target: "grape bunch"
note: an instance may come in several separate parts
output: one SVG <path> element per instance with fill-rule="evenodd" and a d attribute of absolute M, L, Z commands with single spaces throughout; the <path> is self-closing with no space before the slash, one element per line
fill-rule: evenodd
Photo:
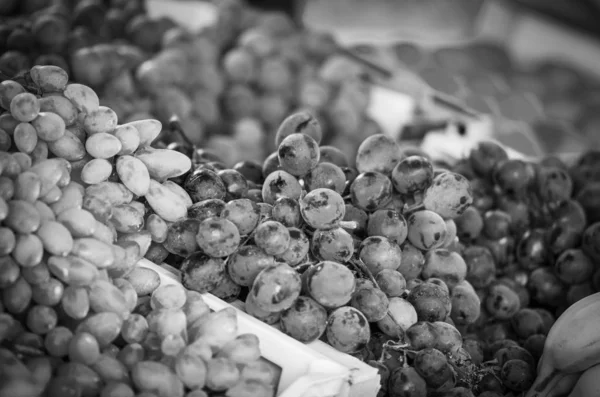
<path fill-rule="evenodd" d="M 33 84 L 26 87 L 11 79 L 0 83 L 1 128 L 0 133 L 0 304 L 0 396 L 88 396 L 201 397 L 210 395 L 237 396 L 273 396 L 278 382 L 276 371 L 261 356 L 258 337 L 238 329 L 236 309 L 211 310 L 199 292 L 185 289 L 181 284 L 162 283 L 157 271 L 136 265 L 147 252 L 152 241 L 167 235 L 169 226 L 186 217 L 192 200 L 186 191 L 170 179 L 188 172 L 192 160 L 178 152 L 149 146 L 161 130 L 160 122 L 150 119 L 119 125 L 115 111 L 100 104 L 97 94 L 88 86 L 69 82 L 67 72 L 56 66 L 35 66 L 26 74 Z M 203 247 L 212 247 L 211 235 L 200 235 Z M 215 255 L 223 253 L 218 246 L 208 253 Z"/>

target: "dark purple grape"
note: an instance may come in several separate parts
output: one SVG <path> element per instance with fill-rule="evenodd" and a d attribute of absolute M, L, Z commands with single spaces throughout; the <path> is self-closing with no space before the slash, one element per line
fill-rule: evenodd
<path fill-rule="evenodd" d="M 298 227 L 302 224 L 302 219 L 300 211 L 300 206 L 297 200 L 287 197 L 281 197 L 274 202 L 271 214 L 272 219 L 283 224 L 284 226 L 289 227 Z"/>
<path fill-rule="evenodd" d="M 255 245 L 250 244 L 241 247 L 228 258 L 227 265 L 228 273 L 235 283 L 241 286 L 250 287 L 258 274 L 264 269 L 275 264 L 274 257 Z"/>
<path fill-rule="evenodd" d="M 412 213 L 408 218 L 408 234 L 407 238 L 410 243 L 416 247 L 425 251 L 439 247 L 446 241 L 447 233 L 446 224 L 443 218 L 435 212 L 427 210 L 423 210 Z"/>
<path fill-rule="evenodd" d="M 563 227 L 558 225 L 553 225 L 547 232 L 547 245 L 551 253 L 555 256 L 566 250 L 580 246 L 582 238 L 582 234 L 572 229 Z"/>
<path fill-rule="evenodd" d="M 555 167 L 540 167 L 537 177 L 537 188 L 540 198 L 547 203 L 557 204 L 569 199 L 573 191 L 573 183 L 567 170 Z"/>
<path fill-rule="evenodd" d="M 266 177 L 262 187 L 262 197 L 264 202 L 268 204 L 273 204 L 278 198 L 287 197 L 294 199 L 299 199 L 302 191 L 301 186 L 296 178 L 292 175 L 282 170 L 278 170 L 272 172 Z"/>
<path fill-rule="evenodd" d="M 399 397 L 427 397 L 427 383 L 418 373 L 415 368 L 406 366 L 398 368 L 391 373 L 388 385 L 388 392 L 390 396 Z"/>
<path fill-rule="evenodd" d="M 348 160 L 345 154 L 338 148 L 333 146 L 326 145 L 324 146 L 320 146 L 320 151 L 321 155 L 320 162 L 328 162 L 336 165 L 339 167 L 348 167 L 349 165 Z"/>
<path fill-rule="evenodd" d="M 340 167 L 334 164 L 326 162 L 321 162 L 308 173 L 303 177 L 308 191 L 318 188 L 327 188 L 335 191 L 341 194 L 344 192 L 346 185 L 346 176 Z"/>
<path fill-rule="evenodd" d="M 600 181 L 587 184 L 577 193 L 576 200 L 581 204 L 585 211 L 589 222 L 600 222 L 600 200 L 597 198 L 600 197 Z"/>
<path fill-rule="evenodd" d="M 523 347 L 533 356 L 535 360 L 539 360 L 543 352 L 546 338 L 545 334 L 535 334 L 529 336 L 523 343 Z"/>
<path fill-rule="evenodd" d="M 255 244 L 264 250 L 268 255 L 279 255 L 284 253 L 288 249 L 290 241 L 290 237 L 288 229 L 281 223 L 274 221 L 265 221 L 257 226 L 255 230 L 254 237 Z"/>
<path fill-rule="evenodd" d="M 354 353 L 364 348 L 367 344 L 370 338 L 370 329 L 366 317 L 358 310 L 349 306 L 345 306 L 334 310 L 329 316 L 327 323 L 326 334 L 327 340 L 331 346 L 344 353 Z"/>
<path fill-rule="evenodd" d="M 278 263 L 263 269 L 256 277 L 252 285 L 249 295 L 260 309 L 267 312 L 278 312 L 290 308 L 299 296 L 301 289 L 301 279 L 299 274 L 292 268 L 288 265 L 283 263 Z"/>
<path fill-rule="evenodd" d="M 513 237 L 509 236 L 498 240 L 492 240 L 485 238 L 481 237 L 475 241 L 476 243 L 489 249 L 493 256 L 498 269 L 501 269 L 505 267 L 514 260 L 513 255 L 515 248 L 515 242 Z"/>
<path fill-rule="evenodd" d="M 290 242 L 287 250 L 283 254 L 277 255 L 277 259 L 281 260 L 294 267 L 300 264 L 305 260 L 310 249 L 310 241 L 306 235 L 302 230 L 295 228 L 290 228 L 288 229 L 290 236 Z"/>
<path fill-rule="evenodd" d="M 304 220 L 308 225 L 316 229 L 327 229 L 336 227 L 345 215 L 345 206 L 343 198 L 335 191 L 328 189 L 316 189 L 309 192 L 299 201 L 301 213 Z"/>
<path fill-rule="evenodd" d="M 461 175 L 470 180 L 475 179 L 477 176 L 474 171 L 472 167 L 468 158 L 462 158 L 457 161 L 451 168 L 452 171 Z"/>
<path fill-rule="evenodd" d="M 527 286 L 533 299 L 540 304 L 547 306 L 551 306 L 556 307 L 565 301 L 566 289 L 564 285 L 554 273 L 552 269 L 545 267 L 535 269 L 531 272 Z"/>
<path fill-rule="evenodd" d="M 490 176 L 495 167 L 501 162 L 507 160 L 508 156 L 503 147 L 496 143 L 491 141 L 483 141 L 476 144 L 471 151 L 469 155 L 469 159 L 472 169 L 478 174 L 484 177 Z"/>
<path fill-rule="evenodd" d="M 586 282 L 581 284 L 573 285 L 569 286 L 566 296 L 566 304 L 569 306 L 582 299 L 586 297 L 595 293 L 596 289 L 591 282 Z"/>
<path fill-rule="evenodd" d="M 262 198 L 262 190 L 260 189 L 249 189 L 247 196 L 248 199 L 256 203 L 261 203 L 263 199 Z"/>
<path fill-rule="evenodd" d="M 405 336 L 407 343 L 409 343 L 412 349 L 416 350 L 420 350 L 428 348 L 434 348 L 437 342 L 438 335 L 437 331 L 432 322 L 423 321 L 419 321 L 411 326 L 406 330 Z"/>
<path fill-rule="evenodd" d="M 407 299 L 414 307 L 417 313 L 419 321 L 443 321 L 450 314 L 451 306 L 451 300 L 446 290 L 438 285 L 430 282 L 424 282 L 414 286 L 408 295 Z"/>
<path fill-rule="evenodd" d="M 342 228 L 338 227 L 332 229 L 322 230 L 316 230 L 313 235 L 312 239 L 311 248 L 313 255 L 320 260 L 328 260 L 341 263 L 347 262 L 352 256 L 354 252 L 354 244 L 352 236 Z"/>
<path fill-rule="evenodd" d="M 557 276 L 565 283 L 569 285 L 580 284 L 590 279 L 595 271 L 595 266 L 591 259 L 580 249 L 570 249 L 563 252 L 557 259 L 554 265 Z"/>
<path fill-rule="evenodd" d="M 437 388 L 446 383 L 453 375 L 446 357 L 442 352 L 434 348 L 426 348 L 416 353 L 413 365 L 418 374 L 423 378 L 430 387 Z"/>
<path fill-rule="evenodd" d="M 282 169 L 279 160 L 278 153 L 277 151 L 270 154 L 264 161 L 262 167 L 262 174 L 263 180 L 267 178 L 272 172 Z"/>
<path fill-rule="evenodd" d="M 501 374 L 501 378 L 504 385 L 511 390 L 518 392 L 527 391 L 533 383 L 535 376 L 534 368 L 526 362 L 518 359 L 514 359 L 506 362 L 502 367 Z"/>
<path fill-rule="evenodd" d="M 558 225 L 566 229 L 571 229 L 578 232 L 583 232 L 587 224 L 587 220 L 584 209 L 579 202 L 572 200 L 565 200 L 552 211 L 552 217 L 555 225 Z"/>
<path fill-rule="evenodd" d="M 370 322 L 376 322 L 382 320 L 386 315 L 388 311 L 389 303 L 388 297 L 379 289 L 366 287 L 356 290 L 352 296 L 350 303 L 351 306 L 359 310 L 366 318 Z"/>
<path fill-rule="evenodd" d="M 401 194 L 411 196 L 417 193 L 422 192 L 430 186 L 433 180 L 433 167 L 431 163 L 427 158 L 419 156 L 410 156 L 399 162 L 392 171 L 391 178 L 395 190 Z"/>
<path fill-rule="evenodd" d="M 434 177 L 432 184 L 425 191 L 423 202 L 426 209 L 437 213 L 445 219 L 453 219 L 462 214 L 473 202 L 473 193 L 469 181 L 461 175 L 451 172 L 443 172 Z"/>
<path fill-rule="evenodd" d="M 512 224 L 511 218 L 509 214 L 503 211 L 499 210 L 490 210 L 484 213 L 483 219 L 484 225 L 483 231 L 486 236 L 491 239 L 499 239 L 507 236 L 510 234 L 511 222 Z"/>
<path fill-rule="evenodd" d="M 198 245 L 207 255 L 214 257 L 224 257 L 232 254 L 238 247 L 240 243 L 240 237 L 238 229 L 233 223 L 226 219 L 218 218 L 208 218 L 201 222 L 198 227 L 198 231 L 196 238 Z"/>
<path fill-rule="evenodd" d="M 507 346 L 497 350 L 494 354 L 494 357 L 497 361 L 500 367 L 504 365 L 508 361 L 517 359 L 522 360 L 532 366 L 532 367 L 536 365 L 535 361 L 532 355 L 525 349 L 518 345 L 516 346 Z"/>
<path fill-rule="evenodd" d="M 547 245 L 546 234 L 543 229 L 534 229 L 526 232 L 519 241 L 516 247 L 516 252 L 515 256 L 520 266 L 526 270 L 532 270 L 546 265 L 549 259 L 549 250 Z"/>
<path fill-rule="evenodd" d="M 204 164 L 203 167 L 206 167 L 216 172 L 217 172 L 228 169 L 228 167 L 223 162 L 219 161 L 212 161 Z"/>
<path fill-rule="evenodd" d="M 306 111 L 302 111 L 293 114 L 284 119 L 277 130 L 275 140 L 275 144 L 278 148 L 285 138 L 293 134 L 305 134 L 310 137 L 318 143 L 322 140 L 322 131 L 318 120 L 313 115 Z"/>
<path fill-rule="evenodd" d="M 492 184 L 488 181 L 480 178 L 476 178 L 470 181 L 473 194 L 473 206 L 483 212 L 493 208 L 495 204 L 495 197 L 494 190 Z"/>
<path fill-rule="evenodd" d="M 245 177 L 240 173 L 232 169 L 225 169 L 218 172 L 217 174 L 221 179 L 225 185 L 226 189 L 226 197 L 228 201 L 234 199 L 245 197 L 248 191 L 248 183 Z"/>
<path fill-rule="evenodd" d="M 202 252 L 196 252 L 185 258 L 181 266 L 182 278 L 182 284 L 188 289 L 202 293 L 209 292 L 218 287 L 224 280 L 226 276 L 226 268 L 225 261 L 220 258 L 212 258 Z"/>
<path fill-rule="evenodd" d="M 194 252 L 198 251 L 199 247 L 196 238 L 199 229 L 200 221 L 196 219 L 182 219 L 184 220 L 177 221 L 168 226 L 167 237 L 163 244 L 164 247 L 169 253 L 183 257 L 186 257 Z"/>
<path fill-rule="evenodd" d="M 355 167 L 342 167 L 341 168 L 345 175 L 347 187 L 346 191 L 350 185 L 359 174 Z"/>
<path fill-rule="evenodd" d="M 423 253 L 417 248 L 409 242 L 406 242 L 402 247 L 402 254 L 400 266 L 396 269 L 408 280 L 416 279 L 420 276 L 425 263 L 425 259 Z"/>
<path fill-rule="evenodd" d="M 184 188 L 188 192 L 194 203 L 208 199 L 224 199 L 226 194 L 226 186 L 216 172 L 206 169 L 198 169 L 189 174 L 184 184 Z"/>
<path fill-rule="evenodd" d="M 307 174 L 319 164 L 320 154 L 318 144 L 310 135 L 293 133 L 282 140 L 278 148 L 278 158 L 282 169 L 295 176 L 303 176 Z"/>
<path fill-rule="evenodd" d="M 484 222 L 482 217 L 479 211 L 473 206 L 467 208 L 463 213 L 456 218 L 454 220 L 457 230 L 457 235 L 460 239 L 468 242 L 474 240 L 479 237 L 482 231 L 484 226 Z"/>
<path fill-rule="evenodd" d="M 523 308 L 515 314 L 511 320 L 512 325 L 517 335 L 522 339 L 526 339 L 530 336 L 536 334 L 544 333 L 544 322 L 539 313 L 532 309 L 528 308 Z"/>
<path fill-rule="evenodd" d="M 422 276 L 424 279 L 437 278 L 441 280 L 451 289 L 464 280 L 467 272 L 467 265 L 460 255 L 442 248 L 431 250 L 425 254 L 425 265 L 422 272 Z"/>
<path fill-rule="evenodd" d="M 335 262 L 328 261 L 324 261 L 312 266 L 303 274 L 304 285 L 307 293 L 320 304 L 329 309 L 336 308 L 347 304 L 350 300 L 356 288 L 356 280 L 353 274 L 347 267 Z"/>
<path fill-rule="evenodd" d="M 219 199 L 207 199 L 194 203 L 188 210 L 188 217 L 195 219 L 199 221 L 202 221 L 210 217 L 219 217 L 226 206 L 226 204 L 223 200 Z"/>
<path fill-rule="evenodd" d="M 396 270 L 400 265 L 402 252 L 400 247 L 386 238 L 378 236 L 372 236 L 363 240 L 359 248 L 359 257 L 365 265 L 374 275 L 385 269 L 389 269 Z"/>
<path fill-rule="evenodd" d="M 481 246 L 473 245 L 465 248 L 462 255 L 467 267 L 467 275 L 466 279 L 476 288 L 484 288 L 490 285 L 495 278 L 496 274 L 496 266 L 494 258 L 492 254 L 488 248 Z"/>
<path fill-rule="evenodd" d="M 583 233 L 581 247 L 584 252 L 591 258 L 597 261 L 600 261 L 600 222 L 596 222 L 587 227 Z"/>
<path fill-rule="evenodd" d="M 405 292 L 407 283 L 404 277 L 401 273 L 396 270 L 388 269 L 384 269 L 375 275 L 375 279 L 381 290 L 389 297 L 398 297 L 402 296 Z"/>
<path fill-rule="evenodd" d="M 381 173 L 375 172 L 366 172 L 358 175 L 350 186 L 350 194 L 353 205 L 368 212 L 374 211 L 388 204 L 392 196 L 392 186 L 388 177 Z"/>
<path fill-rule="evenodd" d="M 247 180 L 256 184 L 260 184 L 264 181 L 262 170 L 262 165 L 257 162 L 250 160 L 247 160 L 236 163 L 232 168 L 232 169 L 237 171 L 244 176 Z"/>
<path fill-rule="evenodd" d="M 480 341 L 474 337 L 465 337 L 463 341 L 463 349 L 465 349 L 471 358 L 472 364 L 478 365 L 482 363 L 484 359 L 484 353 L 481 341 Z"/>
<path fill-rule="evenodd" d="M 360 173 L 373 172 L 381 173 L 385 175 L 389 175 L 397 164 L 401 159 L 401 154 L 397 144 L 394 140 L 383 134 L 376 134 L 368 137 L 360 144 L 356 156 L 356 168 Z"/>
<path fill-rule="evenodd" d="M 498 208 L 510 215 L 511 223 L 511 229 L 514 233 L 519 235 L 527 229 L 528 229 L 531 223 L 529 206 L 525 202 L 513 199 L 507 196 L 501 195 L 498 199 Z"/>
<path fill-rule="evenodd" d="M 260 221 L 260 209 L 257 203 L 246 198 L 230 200 L 225 206 L 221 213 L 221 217 L 222 217 L 232 222 L 238 229 L 240 235 L 248 235 L 253 231 Z"/>
<path fill-rule="evenodd" d="M 404 216 L 397 211 L 389 209 L 382 209 L 374 212 L 369 215 L 367 230 L 367 236 L 380 236 L 388 238 L 391 241 L 400 245 L 406 240 L 408 233 L 408 227 Z"/>
<path fill-rule="evenodd" d="M 324 334 L 327 324 L 327 313 L 324 307 L 319 304 L 314 300 L 305 296 L 300 296 L 289 309 L 282 311 L 280 320 L 282 332 L 304 343 L 309 343 L 318 339 Z"/>
<path fill-rule="evenodd" d="M 494 179 L 497 185 L 501 188 L 503 192 L 515 197 L 522 197 L 526 196 L 528 189 L 533 181 L 535 176 L 531 165 L 524 161 L 516 159 L 510 159 L 499 163 L 494 173 Z"/>
<path fill-rule="evenodd" d="M 352 233 L 358 236 L 362 236 L 366 231 L 369 215 L 364 211 L 356 207 L 351 204 L 345 204 L 345 215 L 342 221 L 352 222 L 356 222 L 356 228 L 352 229 Z"/>

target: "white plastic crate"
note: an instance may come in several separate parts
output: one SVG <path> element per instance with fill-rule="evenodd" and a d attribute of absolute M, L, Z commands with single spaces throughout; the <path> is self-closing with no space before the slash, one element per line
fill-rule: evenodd
<path fill-rule="evenodd" d="M 146 0 L 146 7 L 148 15 L 152 18 L 167 17 L 171 18 L 181 26 L 186 28 L 193 32 L 199 32 L 204 28 L 212 25 L 216 20 L 217 16 L 215 7 L 211 3 L 195 0 L 179 0 L 175 1 L 169 0 Z"/>
<path fill-rule="evenodd" d="M 229 307 L 234 307 L 238 313 L 238 325 L 240 333 L 254 333 L 259 339 L 262 356 L 282 369 L 278 387 L 278 397 L 375 397 L 379 389 L 380 378 L 377 370 L 353 357 L 338 351 L 320 341 L 309 344 L 303 344 L 247 314 L 239 308 L 244 305 L 227 303 L 211 294 L 203 294 L 204 300 L 212 310 L 219 310 Z M 146 267 L 157 271 L 161 278 L 161 283 L 180 284 L 180 274 L 176 271 L 159 266 L 145 259 L 138 261 L 139 266 Z"/>

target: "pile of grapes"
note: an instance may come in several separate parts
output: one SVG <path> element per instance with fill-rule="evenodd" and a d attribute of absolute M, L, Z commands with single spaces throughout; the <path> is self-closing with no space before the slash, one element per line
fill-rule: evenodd
<path fill-rule="evenodd" d="M 239 331 L 234 308 L 212 311 L 199 293 L 177 285 L 162 285 L 157 271 L 135 265 L 147 252 L 152 237 L 169 223 L 186 216 L 188 195 L 182 188 L 166 179 L 188 172 L 191 166 L 191 160 L 179 152 L 150 148 L 150 144 L 160 132 L 161 126 L 157 120 L 144 120 L 118 126 L 115 111 L 99 105 L 99 98 L 92 89 L 80 84 L 69 84 L 67 73 L 57 66 L 35 66 L 26 76 L 32 83 L 26 88 L 11 79 L 0 83 L 0 104 L 7 129 L 0 130 L 0 396 L 57 396 L 148 397 L 263 396 L 273 396 L 278 375 L 268 362 L 262 360 L 257 336 Z"/>

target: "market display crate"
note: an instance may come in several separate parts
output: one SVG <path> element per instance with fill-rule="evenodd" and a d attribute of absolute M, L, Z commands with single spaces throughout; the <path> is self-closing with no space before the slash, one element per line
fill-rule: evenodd
<path fill-rule="evenodd" d="M 206 292 L 202 297 L 212 310 L 220 310 L 231 306 L 237 310 L 240 333 L 253 333 L 259 338 L 262 357 L 275 367 L 280 374 L 277 389 L 277 397 L 375 397 L 380 387 L 380 379 L 377 369 L 351 356 L 340 352 L 319 340 L 305 345 L 247 314 L 243 310 L 243 303 L 238 301 L 230 304 Z M 180 274 L 173 268 L 160 266 L 143 258 L 137 265 L 155 270 L 164 284 L 180 284 Z"/>

